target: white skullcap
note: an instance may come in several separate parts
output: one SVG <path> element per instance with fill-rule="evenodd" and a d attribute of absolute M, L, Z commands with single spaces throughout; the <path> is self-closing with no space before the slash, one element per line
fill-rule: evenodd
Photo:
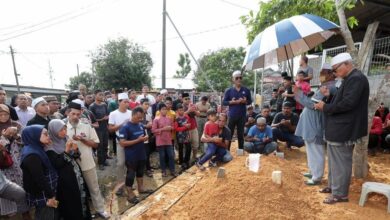
<path fill-rule="evenodd" d="M 341 53 L 332 58 L 331 62 L 331 66 L 333 66 L 337 64 L 339 64 L 346 61 L 352 60 L 352 58 L 350 54 L 348 53 Z"/>
<path fill-rule="evenodd" d="M 85 105 L 83 100 L 79 99 L 75 99 L 71 101 L 75 103 L 76 103 L 80 105 L 81 105 L 82 108 L 85 108 Z"/>
<path fill-rule="evenodd" d="M 321 69 L 330 70 L 332 70 L 332 66 L 328 63 L 325 63 L 323 64 Z"/>
<path fill-rule="evenodd" d="M 232 73 L 232 77 L 241 76 L 241 71 L 237 70 Z"/>
<path fill-rule="evenodd" d="M 32 107 L 35 108 L 36 106 L 37 105 L 41 102 L 46 102 L 44 98 L 43 97 L 39 97 L 35 99 L 32 101 Z"/>
<path fill-rule="evenodd" d="M 259 124 L 266 124 L 266 119 L 263 117 L 261 117 L 257 119 L 256 123 Z"/>
<path fill-rule="evenodd" d="M 160 94 L 165 95 L 163 94 L 168 94 L 168 90 L 164 89 L 163 88 L 160 92 Z"/>
<path fill-rule="evenodd" d="M 127 99 L 128 101 L 129 98 L 127 93 L 119 93 L 118 96 L 118 100 L 126 100 Z"/>

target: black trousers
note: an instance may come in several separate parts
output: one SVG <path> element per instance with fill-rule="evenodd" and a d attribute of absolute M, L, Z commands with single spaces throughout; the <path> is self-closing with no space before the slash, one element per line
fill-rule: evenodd
<path fill-rule="evenodd" d="M 187 164 L 185 165 L 189 165 L 190 158 L 191 154 L 191 144 L 189 143 L 177 143 L 178 145 L 179 157 L 179 161 L 180 165 Z"/>
<path fill-rule="evenodd" d="M 97 134 L 99 138 L 100 143 L 98 145 L 97 153 L 98 159 L 98 163 L 99 165 L 104 164 L 107 158 L 108 146 L 108 139 L 109 137 L 108 130 L 96 130 Z"/>
<path fill-rule="evenodd" d="M 379 140 L 379 135 L 373 134 L 369 134 L 368 150 L 369 149 L 374 149 L 378 146 Z"/>
<path fill-rule="evenodd" d="M 244 147 L 244 129 L 245 125 L 246 117 L 240 116 L 236 116 L 232 117 L 229 117 L 229 119 L 228 126 L 231 132 L 232 137 L 233 137 L 236 126 L 237 128 L 237 132 L 238 144 L 239 149 L 243 149 Z M 230 150 L 230 143 L 228 149 Z"/>

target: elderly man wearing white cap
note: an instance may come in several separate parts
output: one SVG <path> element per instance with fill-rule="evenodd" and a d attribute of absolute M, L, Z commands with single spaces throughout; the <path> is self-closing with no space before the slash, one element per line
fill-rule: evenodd
<path fill-rule="evenodd" d="M 108 126 L 110 126 L 108 128 L 110 132 L 115 132 L 117 137 L 119 137 L 119 129 L 128 122 L 130 121 L 131 117 L 131 112 L 128 108 L 129 104 L 129 98 L 127 93 L 121 93 L 119 94 L 118 95 L 118 100 L 119 104 L 118 109 L 114 111 L 109 114 Z M 120 146 L 119 141 L 116 142 L 117 162 L 117 178 L 118 184 L 124 181 L 125 179 L 125 152 L 124 148 Z M 119 195 L 123 193 L 123 189 L 119 189 L 121 190 L 118 190 L 117 195 Z"/>
<path fill-rule="evenodd" d="M 36 113 L 36 114 L 32 119 L 27 122 L 27 126 L 36 124 L 40 125 L 44 125 L 47 130 L 48 126 L 49 121 L 50 123 L 50 118 L 48 117 L 50 112 L 48 104 L 43 97 L 38 97 L 32 101 L 32 106 L 34 109 Z"/>
<path fill-rule="evenodd" d="M 324 63 L 321 70 L 320 75 L 321 87 L 315 92 L 313 96 L 309 97 L 298 87 L 294 88 L 295 100 L 305 107 L 302 112 L 294 135 L 302 137 L 305 143 L 306 149 L 309 172 L 302 174 L 309 179 L 304 183 L 307 185 L 316 185 L 320 184 L 324 174 L 325 162 L 325 151 L 324 132 L 323 113 L 314 109 L 314 104 L 320 100 L 327 99 L 329 102 L 336 91 L 335 82 L 336 84 L 335 77 L 332 72 L 332 68 L 329 63 Z M 330 91 L 330 96 L 326 97 L 324 94 Z"/>
<path fill-rule="evenodd" d="M 234 86 L 226 90 L 224 96 L 223 105 L 229 106 L 229 114 L 228 112 L 229 121 L 228 126 L 231 131 L 231 133 L 233 136 L 235 127 L 237 127 L 237 131 L 238 145 L 239 149 L 244 149 L 244 128 L 246 120 L 246 106 L 251 104 L 252 100 L 250 91 L 246 87 L 242 86 L 242 77 L 241 72 L 237 70 L 233 72 L 232 77 L 233 82 Z M 230 145 L 229 148 L 230 151 Z"/>
<path fill-rule="evenodd" d="M 325 136 L 328 146 L 328 155 L 330 175 L 329 176 L 329 188 L 322 192 L 330 192 L 333 194 L 325 199 L 323 203 L 332 204 L 339 202 L 348 202 L 349 185 L 351 180 L 353 151 L 354 145 L 362 142 L 362 138 L 368 134 L 368 110 L 369 84 L 365 75 L 354 67 L 352 59 L 349 53 L 341 53 L 334 57 L 331 63 L 332 69 L 336 76 L 344 80 L 329 104 L 322 101 L 315 104 L 315 108 L 324 112 L 325 118 Z"/>

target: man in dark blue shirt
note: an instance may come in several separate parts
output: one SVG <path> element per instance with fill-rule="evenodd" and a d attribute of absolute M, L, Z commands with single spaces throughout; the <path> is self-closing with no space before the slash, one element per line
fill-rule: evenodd
<path fill-rule="evenodd" d="M 137 107 L 132 110 L 132 116 L 131 121 L 122 127 L 119 131 L 120 146 L 125 148 L 125 159 L 127 168 L 127 172 L 125 184 L 128 192 L 128 202 L 135 204 L 139 202 L 139 201 L 132 190 L 132 186 L 134 182 L 135 177 L 137 177 L 138 192 L 141 194 L 147 193 L 146 194 L 152 193 L 152 191 L 143 189 L 143 178 L 146 162 L 146 153 L 145 149 L 144 142 L 148 140 L 148 135 L 146 135 L 143 125 L 141 123 L 144 117 L 144 112 L 141 107 Z"/>
<path fill-rule="evenodd" d="M 252 102 L 251 94 L 249 90 L 241 85 L 242 76 L 240 71 L 234 71 L 232 75 L 234 86 L 226 90 L 224 96 L 223 105 L 229 106 L 229 111 L 228 115 L 229 117 L 229 121 L 228 126 L 231 131 L 231 133 L 233 136 L 235 127 L 237 127 L 237 134 L 239 149 L 243 149 L 244 141 L 244 129 L 246 118 L 246 106 L 251 104 Z M 230 151 L 230 144 L 229 149 Z"/>

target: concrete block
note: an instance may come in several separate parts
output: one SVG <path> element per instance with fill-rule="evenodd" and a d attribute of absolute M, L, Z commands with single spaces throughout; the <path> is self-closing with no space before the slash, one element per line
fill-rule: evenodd
<path fill-rule="evenodd" d="M 220 167 L 218 170 L 217 174 L 217 178 L 224 178 L 225 176 L 225 168 L 224 167 Z"/>

